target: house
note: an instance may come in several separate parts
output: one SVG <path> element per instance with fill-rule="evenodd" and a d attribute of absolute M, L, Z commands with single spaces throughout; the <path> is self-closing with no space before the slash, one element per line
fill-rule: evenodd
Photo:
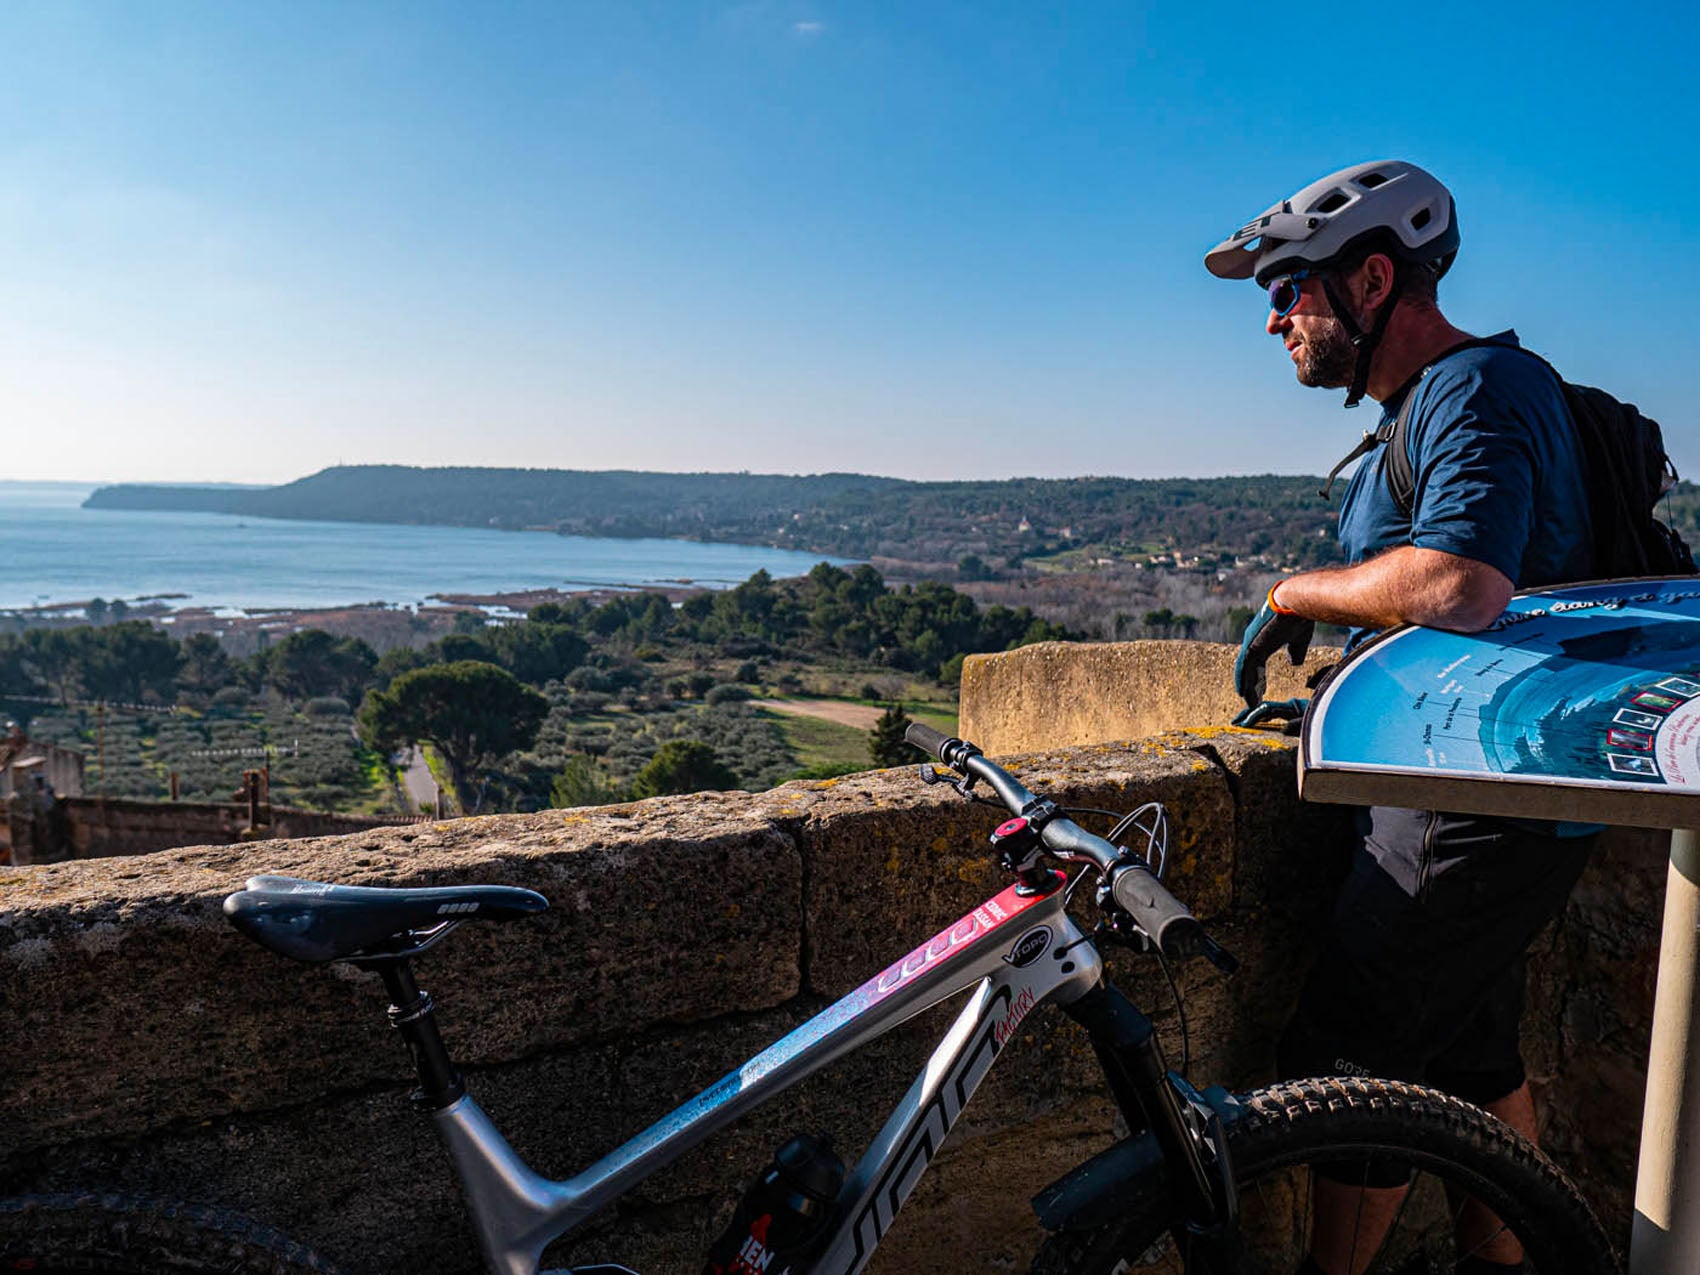
<path fill-rule="evenodd" d="M 0 802 L 18 793 L 36 791 L 42 786 L 61 797 L 83 796 L 84 755 L 79 752 L 29 738 L 13 723 L 4 737 L 0 737 Z"/>

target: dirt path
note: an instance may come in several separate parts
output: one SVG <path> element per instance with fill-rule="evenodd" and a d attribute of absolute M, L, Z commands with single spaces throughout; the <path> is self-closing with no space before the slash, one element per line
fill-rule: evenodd
<path fill-rule="evenodd" d="M 800 700 L 759 699 L 752 702 L 755 706 L 786 714 L 813 717 L 859 729 L 871 729 L 884 710 L 878 707 L 831 700 L 808 699 Z"/>

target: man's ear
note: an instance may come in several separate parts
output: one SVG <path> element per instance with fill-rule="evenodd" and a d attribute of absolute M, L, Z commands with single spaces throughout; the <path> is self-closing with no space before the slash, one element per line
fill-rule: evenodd
<path fill-rule="evenodd" d="M 1362 292 L 1358 299 L 1361 306 L 1368 313 L 1375 313 L 1385 304 L 1392 292 L 1395 275 L 1395 268 L 1391 258 L 1384 254 L 1374 253 L 1365 260 L 1359 272 L 1359 282 Z"/>

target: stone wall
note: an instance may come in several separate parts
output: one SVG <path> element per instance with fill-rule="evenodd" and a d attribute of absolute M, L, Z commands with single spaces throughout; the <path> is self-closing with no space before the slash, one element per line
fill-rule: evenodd
<path fill-rule="evenodd" d="M 960 731 L 992 754 L 1146 737 L 1168 730 L 1226 724 L 1245 706 L 1233 690 L 1234 646 L 1199 641 L 1148 640 L 1101 644 L 1042 642 L 1011 652 L 967 657 L 960 689 Z M 1307 695 L 1306 684 L 1339 659 L 1339 648 L 1313 648 L 1303 666 L 1294 669 L 1283 653 L 1268 661 L 1267 699 Z"/>
<path fill-rule="evenodd" d="M 565 1177 L 633 1134 L 1001 887 L 982 840 L 1000 816 L 895 770 L 759 793 L 703 795 L 601 809 L 457 820 L 327 839 L 179 850 L 132 858 L 0 870 L 0 1192 L 103 1185 L 218 1202 L 264 1218 L 358 1272 L 476 1271 L 463 1211 L 431 1127 L 407 1108 L 411 1076 L 374 977 L 345 968 L 297 967 L 247 944 L 221 921 L 220 899 L 262 870 L 360 884 L 510 883 L 542 890 L 553 906 L 543 917 L 502 927 L 467 926 L 419 964 L 474 1093 L 536 1168 Z M 1124 809 L 1152 797 L 1169 803 L 1174 830 L 1170 884 L 1245 963 L 1232 981 L 1201 965 L 1183 971 L 1196 1079 L 1246 1086 L 1263 1081 L 1339 857 L 1341 812 L 1296 803 L 1290 744 L 1274 735 L 1222 729 L 1026 756 L 1014 765 L 1031 786 L 1074 803 Z M 1626 840 L 1602 856 L 1557 933 L 1537 952 L 1528 1036 L 1550 1144 L 1620 1230 L 1627 1219 L 1662 866 L 1654 847 Z M 1037 1238 L 1024 1197 L 1112 1138 L 1112 1118 L 1088 1052 L 1067 1020 L 1050 1012 L 1028 1020 L 881 1251 L 874 1270 L 910 1273 L 1022 1268 Z M 687 1271 L 763 1159 L 792 1131 L 830 1129 L 853 1158 L 914 1074 L 941 1023 L 936 1010 L 753 1114 L 629 1196 L 606 1221 L 550 1254 L 549 1263 L 619 1258 L 645 1275 Z M 1154 1014 L 1178 1056 L 1169 991 L 1148 961 L 1112 954 L 1114 977 Z"/>
<path fill-rule="evenodd" d="M 8 801 L 6 809 L 8 843 L 13 863 L 29 863 L 145 854 L 178 847 L 221 844 L 267 838 L 319 837 L 414 821 L 404 818 L 364 817 L 263 805 L 259 827 L 249 827 L 250 811 L 246 804 L 148 801 L 89 797 L 59 798 L 48 805 L 25 794 Z"/>

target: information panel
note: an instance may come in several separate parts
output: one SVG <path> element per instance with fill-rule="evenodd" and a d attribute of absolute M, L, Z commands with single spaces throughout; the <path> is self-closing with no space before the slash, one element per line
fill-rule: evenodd
<path fill-rule="evenodd" d="M 1300 793 L 1309 800 L 1381 804 L 1655 827 L 1700 827 L 1700 576 L 1595 583 L 1519 594 L 1488 630 L 1468 635 L 1410 626 L 1389 631 L 1356 652 L 1329 677 L 1306 720 L 1301 751 Z"/>

